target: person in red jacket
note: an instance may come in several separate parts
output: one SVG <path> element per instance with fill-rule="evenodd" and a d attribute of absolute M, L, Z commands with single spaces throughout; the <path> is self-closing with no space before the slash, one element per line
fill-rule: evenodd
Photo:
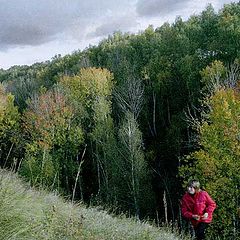
<path fill-rule="evenodd" d="M 187 191 L 184 195 L 182 199 L 181 205 L 181 209 L 183 217 L 191 221 L 197 240 L 201 240 L 205 239 L 205 231 L 208 225 L 208 224 L 212 222 L 212 218 L 213 212 L 216 207 L 216 204 L 206 191 L 201 190 L 199 181 L 195 180 L 190 180 L 187 186 Z"/>

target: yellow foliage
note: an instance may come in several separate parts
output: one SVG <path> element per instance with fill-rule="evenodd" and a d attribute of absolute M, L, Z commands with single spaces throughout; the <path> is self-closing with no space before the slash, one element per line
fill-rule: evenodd
<path fill-rule="evenodd" d="M 86 104 L 91 104 L 91 102 L 95 100 L 95 98 L 103 96 L 106 97 L 111 95 L 113 84 L 113 76 L 108 70 L 100 68 L 84 68 L 80 70 L 80 72 L 75 76 L 65 76 L 60 79 L 60 85 L 64 87 L 67 90 L 69 90 L 69 95 L 70 99 L 72 99 L 76 101 L 83 102 Z"/>
<path fill-rule="evenodd" d="M 206 101 L 210 108 L 207 118 L 200 128 L 200 142 L 201 149 L 186 157 L 186 161 L 187 165 L 180 166 L 180 175 L 186 180 L 193 177 L 198 178 L 217 203 L 218 207 L 215 212 L 215 227 L 221 229 L 230 229 L 233 220 L 232 218 L 239 207 L 238 202 L 240 177 L 239 173 L 240 169 L 240 110 L 240 93 L 231 89 L 219 89 L 208 99 Z"/>

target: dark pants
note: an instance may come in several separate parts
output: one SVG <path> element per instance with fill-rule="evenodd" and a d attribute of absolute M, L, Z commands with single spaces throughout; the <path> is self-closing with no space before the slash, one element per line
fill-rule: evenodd
<path fill-rule="evenodd" d="M 205 223 L 201 222 L 194 228 L 195 232 L 195 235 L 197 240 L 204 240 L 205 238 L 205 231 L 208 226 L 208 223 Z"/>

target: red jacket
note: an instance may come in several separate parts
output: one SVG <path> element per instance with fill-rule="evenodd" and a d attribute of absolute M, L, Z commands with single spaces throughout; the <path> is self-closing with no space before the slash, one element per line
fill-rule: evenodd
<path fill-rule="evenodd" d="M 189 194 L 188 192 L 183 196 L 181 205 L 182 215 L 186 218 L 192 221 L 193 226 L 196 226 L 199 222 L 203 222 L 210 223 L 212 220 L 212 216 L 213 212 L 216 207 L 216 204 L 209 195 L 206 191 L 199 190 L 201 191 L 198 192 L 193 195 Z M 205 213 L 208 213 L 208 218 L 204 220 L 200 217 Z M 198 220 L 194 220 L 191 215 L 199 215 L 200 219 Z"/>

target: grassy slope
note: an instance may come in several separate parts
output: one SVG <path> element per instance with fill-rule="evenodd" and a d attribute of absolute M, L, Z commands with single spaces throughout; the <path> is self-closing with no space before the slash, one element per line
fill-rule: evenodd
<path fill-rule="evenodd" d="M 0 239 L 8 240 L 35 239 L 62 239 L 79 239 L 86 239 L 99 240 L 104 239 L 108 240 L 113 239 L 133 239 L 140 240 L 144 239 L 179 240 L 180 238 L 165 229 L 157 228 L 145 223 L 141 223 L 123 216 L 118 217 L 114 217 L 108 214 L 104 211 L 100 211 L 95 208 L 87 208 L 81 205 L 74 205 L 53 193 L 47 193 L 43 191 L 36 191 L 27 186 L 15 175 L 0 169 Z"/>

